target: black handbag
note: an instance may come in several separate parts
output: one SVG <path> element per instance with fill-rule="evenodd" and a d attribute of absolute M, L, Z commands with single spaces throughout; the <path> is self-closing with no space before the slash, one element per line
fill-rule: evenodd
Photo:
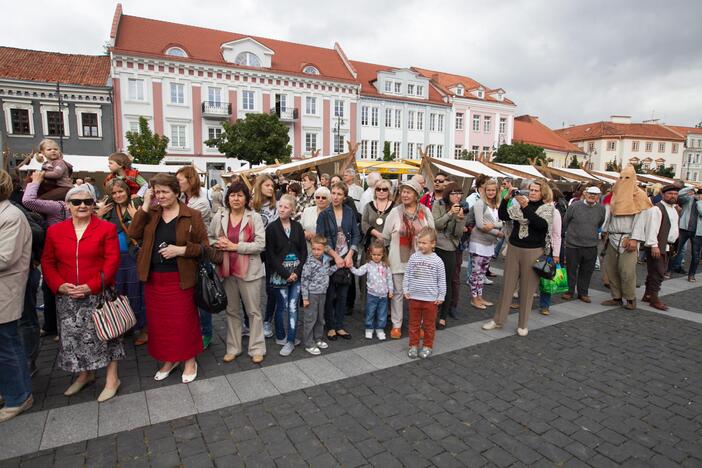
<path fill-rule="evenodd" d="M 332 274 L 331 278 L 331 282 L 336 285 L 350 285 L 352 282 L 352 274 L 348 268 L 342 268 L 337 270 Z"/>
<path fill-rule="evenodd" d="M 550 254 L 543 254 L 536 260 L 532 267 L 539 277 L 549 280 L 553 279 L 556 273 L 556 264 L 553 258 Z"/>
<path fill-rule="evenodd" d="M 199 308 L 211 313 L 219 313 L 225 310 L 228 302 L 226 293 L 221 279 L 216 272 L 213 264 L 205 254 L 205 248 L 203 248 L 198 267 L 198 277 L 196 285 L 196 303 Z"/>

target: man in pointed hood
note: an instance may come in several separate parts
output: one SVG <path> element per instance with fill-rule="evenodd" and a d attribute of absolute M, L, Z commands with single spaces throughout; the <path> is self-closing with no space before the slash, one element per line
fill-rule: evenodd
<path fill-rule="evenodd" d="M 633 166 L 629 165 L 621 171 L 620 176 L 612 190 L 612 199 L 610 204 L 606 206 L 606 215 L 603 230 L 607 235 L 608 240 L 605 253 L 606 268 L 610 282 L 611 299 L 603 302 L 602 305 L 621 305 L 630 310 L 634 310 L 636 306 L 635 292 L 636 284 L 636 268 L 639 243 L 645 240 L 646 231 L 645 227 L 647 218 L 643 211 L 653 207 L 645 192 L 637 186 L 636 174 Z"/>

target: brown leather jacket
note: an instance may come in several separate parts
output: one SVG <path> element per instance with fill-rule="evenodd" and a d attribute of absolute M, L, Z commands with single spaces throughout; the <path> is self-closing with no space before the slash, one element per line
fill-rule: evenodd
<path fill-rule="evenodd" d="M 177 264 L 180 277 L 180 289 L 187 289 L 195 286 L 198 273 L 198 265 L 203 245 L 209 245 L 207 231 L 199 211 L 189 208 L 183 203 L 179 202 L 180 209 L 176 226 L 176 246 L 186 246 L 185 255 L 177 257 Z M 146 211 L 139 209 L 128 229 L 130 237 L 141 243 L 141 248 L 137 257 L 137 272 L 140 281 L 147 282 L 150 270 L 152 251 L 154 244 L 155 231 L 162 214 L 162 208 L 158 206 Z"/>

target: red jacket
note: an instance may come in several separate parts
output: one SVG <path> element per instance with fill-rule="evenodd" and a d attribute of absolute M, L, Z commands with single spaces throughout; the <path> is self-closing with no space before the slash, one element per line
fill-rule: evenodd
<path fill-rule="evenodd" d="M 104 274 L 105 287 L 113 285 L 120 262 L 120 252 L 116 226 L 93 215 L 80 241 L 77 240 L 72 219 L 52 225 L 47 232 L 41 263 L 43 276 L 49 288 L 55 293 L 62 284 L 69 283 L 76 285 L 87 284 L 93 294 L 97 294 L 102 290 L 100 272 Z"/>

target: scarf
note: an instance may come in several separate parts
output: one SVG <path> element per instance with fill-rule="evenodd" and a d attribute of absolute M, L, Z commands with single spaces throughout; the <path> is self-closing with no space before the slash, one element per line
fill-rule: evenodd
<path fill-rule="evenodd" d="M 232 226 L 229 214 L 229 210 L 223 210 L 219 212 L 222 217 L 227 216 L 227 231 L 226 235 L 231 241 L 236 243 L 247 242 L 254 242 L 255 236 L 253 222 L 253 218 L 250 213 L 245 212 L 239 224 Z M 222 278 L 232 276 L 242 279 L 246 277 L 248 270 L 250 259 L 250 255 L 240 254 L 236 251 L 224 255 L 222 264 L 218 265 L 218 272 Z M 221 231 L 222 220 L 220 220 L 220 236 L 226 234 Z M 244 221 L 246 221 L 243 231 L 239 228 Z"/>
<path fill-rule="evenodd" d="M 517 234 L 519 239 L 522 239 L 528 236 L 528 230 L 529 220 L 524 217 L 521 207 L 518 203 L 512 203 L 507 209 L 508 214 L 513 221 L 518 224 L 518 230 Z M 548 226 L 545 249 L 546 250 L 550 249 L 551 240 L 550 235 L 552 227 L 554 206 L 552 203 L 544 203 L 536 209 L 536 214 L 542 218 L 547 222 Z"/>
<path fill-rule="evenodd" d="M 400 223 L 399 232 L 399 236 L 400 258 L 402 263 L 407 263 L 410 257 L 416 250 L 416 236 L 420 229 L 428 224 L 426 218 L 425 214 L 422 208 L 423 205 L 417 204 L 415 215 L 410 215 L 406 213 L 403 205 L 398 205 Z"/>

